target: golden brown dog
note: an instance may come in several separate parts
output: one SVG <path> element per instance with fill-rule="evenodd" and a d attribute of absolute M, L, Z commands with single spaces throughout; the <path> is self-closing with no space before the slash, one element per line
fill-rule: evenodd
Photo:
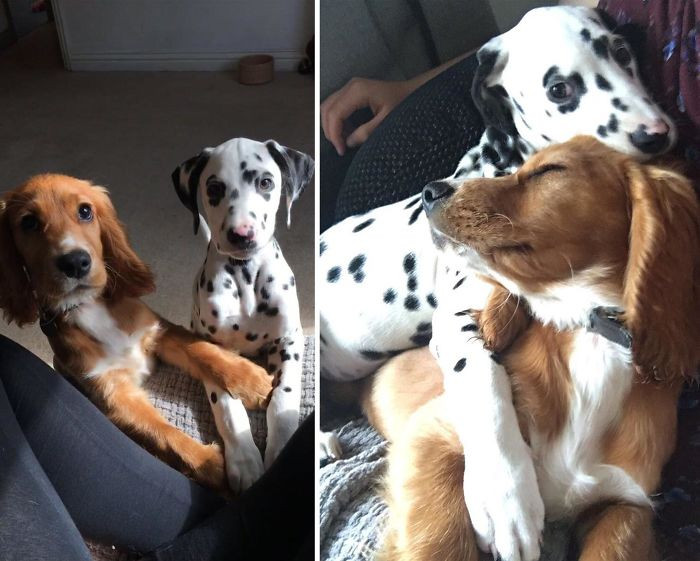
<path fill-rule="evenodd" d="M 655 558 L 650 495 L 658 486 L 663 466 L 675 447 L 676 406 L 684 375 L 694 372 L 700 358 L 700 218 L 698 201 L 689 182 L 672 171 L 635 162 L 590 138 L 580 138 L 540 151 L 511 177 L 470 180 L 446 190 L 428 212 L 432 226 L 445 251 L 455 251 L 492 282 L 502 285 L 478 316 L 479 335 L 499 354 L 512 382 L 514 403 L 522 431 L 531 447 L 547 518 L 575 521 L 579 560 L 645 561 Z M 386 485 L 390 514 L 382 558 L 394 560 L 471 560 L 479 557 L 463 493 L 464 462 L 479 462 L 479 450 L 464 450 L 446 418 L 441 370 L 427 349 L 418 349 L 397 357 L 378 372 L 363 402 L 373 424 L 392 441 Z M 621 308 L 620 321 L 607 326 L 631 337 L 631 349 L 621 340 L 588 325 L 589 311 L 599 306 Z"/>
<path fill-rule="evenodd" d="M 0 199 L 0 305 L 7 320 L 23 325 L 39 320 L 55 354 L 54 365 L 59 372 L 76 380 L 114 423 L 157 456 L 207 486 L 223 490 L 227 486 L 222 453 L 217 445 L 203 445 L 168 423 L 150 403 L 141 382 L 152 372 L 153 359 L 157 358 L 176 366 L 196 379 L 211 381 L 241 400 L 248 409 L 264 406 L 271 389 L 271 380 L 264 370 L 247 360 L 201 339 L 161 318 L 140 301 L 140 297 L 154 290 L 154 280 L 149 269 L 132 250 L 105 189 L 68 176 L 48 174 L 33 177 Z"/>

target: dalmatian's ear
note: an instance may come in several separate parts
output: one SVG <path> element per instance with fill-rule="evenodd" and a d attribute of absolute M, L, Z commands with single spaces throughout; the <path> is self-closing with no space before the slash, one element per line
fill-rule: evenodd
<path fill-rule="evenodd" d="M 471 92 L 473 100 L 483 119 L 486 126 L 492 126 L 509 135 L 517 134 L 510 107 L 507 101 L 507 92 L 500 84 L 501 75 L 508 59 L 508 54 L 501 37 L 495 37 L 481 47 L 477 53 L 478 66 L 473 79 Z"/>
<path fill-rule="evenodd" d="M 174 188 L 180 200 L 193 214 L 194 228 L 194 234 L 198 233 L 200 222 L 200 214 L 198 209 L 197 194 L 201 173 L 208 161 L 212 148 L 206 148 L 196 156 L 190 158 L 175 168 L 171 175 Z"/>
<path fill-rule="evenodd" d="M 286 197 L 287 215 L 287 226 L 289 227 L 291 219 L 291 207 L 294 201 L 296 201 L 303 191 L 310 182 L 314 173 L 314 160 L 308 155 L 298 151 L 282 146 L 273 140 L 268 140 L 265 144 L 271 156 L 279 167 L 281 172 L 283 184 L 283 189 Z"/>

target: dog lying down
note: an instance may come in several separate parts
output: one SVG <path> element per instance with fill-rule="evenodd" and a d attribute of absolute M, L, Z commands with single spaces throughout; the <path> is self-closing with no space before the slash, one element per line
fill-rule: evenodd
<path fill-rule="evenodd" d="M 248 360 L 221 348 L 158 316 L 138 298 L 155 290 L 152 273 L 132 250 L 105 189 L 68 176 L 48 174 L 33 177 L 20 187 L 5 194 L 0 201 L 0 306 L 7 320 L 22 325 L 39 321 L 54 352 L 54 366 L 60 372 L 76 381 L 115 424 L 158 457 L 204 485 L 225 492 L 229 489 L 223 455 L 218 445 L 201 444 L 167 422 L 151 404 L 142 384 L 152 372 L 155 358 L 176 366 L 194 378 L 215 385 L 217 392 L 229 394 L 249 408 L 259 408 L 265 405 L 272 389 L 272 379 L 265 370 Z"/>
<path fill-rule="evenodd" d="M 686 374 L 693 372 L 700 359 L 700 283 L 700 224 L 698 202 L 689 181 L 669 170 L 638 163 L 586 136 L 540 151 L 511 176 L 427 185 L 422 196 L 440 250 L 468 263 L 499 288 L 467 331 L 485 341 L 509 372 L 520 428 L 531 449 L 547 520 L 569 520 L 576 524 L 576 558 L 587 561 L 614 560 L 642 561 L 656 558 L 650 496 L 658 486 L 662 469 L 675 447 L 677 399 Z M 482 469 L 479 448 L 463 449 L 447 417 L 442 373 L 426 347 L 399 355 L 377 372 L 362 401 L 371 423 L 391 441 L 386 487 L 390 515 L 381 558 L 395 560 L 477 560 L 478 552 L 466 504 L 485 489 L 471 490 L 468 475 Z M 504 558 L 530 561 L 539 557 L 539 544 L 524 544 Z"/>

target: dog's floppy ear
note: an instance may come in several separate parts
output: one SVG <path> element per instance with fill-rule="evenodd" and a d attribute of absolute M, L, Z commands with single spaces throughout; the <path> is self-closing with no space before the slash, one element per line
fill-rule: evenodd
<path fill-rule="evenodd" d="M 287 215 L 287 225 L 289 228 L 291 217 L 291 207 L 294 201 L 296 201 L 306 187 L 310 182 L 314 173 L 314 160 L 307 154 L 282 146 L 273 140 L 268 140 L 265 144 L 271 156 L 280 169 L 283 183 L 283 189 L 286 197 Z"/>
<path fill-rule="evenodd" d="M 0 199 L 0 308 L 3 312 L 4 318 L 9 322 L 15 321 L 19 326 L 37 321 L 39 314 L 37 304 L 26 275 L 23 269 L 24 264 L 15 243 L 10 226 L 10 209 L 8 205 L 11 199 Z"/>
<path fill-rule="evenodd" d="M 510 105 L 507 101 L 507 92 L 499 83 L 500 77 L 508 59 L 508 55 L 501 37 L 495 37 L 481 47 L 477 53 L 478 66 L 474 75 L 471 92 L 474 103 L 481 115 L 486 126 L 492 126 L 509 135 L 516 135 L 517 131 L 512 117 Z"/>
<path fill-rule="evenodd" d="M 103 257 L 109 278 L 105 292 L 105 296 L 116 298 L 124 296 L 137 298 L 155 291 L 155 284 L 153 275 L 150 269 L 136 254 L 129 244 L 123 225 L 117 217 L 116 212 L 105 189 L 94 186 L 95 194 L 94 198 L 97 218 L 99 222 L 103 253 Z"/>
<path fill-rule="evenodd" d="M 666 169 L 629 163 L 627 172 L 631 214 L 629 258 L 625 275 L 624 292 L 625 321 L 632 335 L 634 360 L 646 375 L 660 379 L 670 379 L 693 374 L 700 360 L 700 212 L 697 198 L 689 181 L 680 175 Z"/>
<path fill-rule="evenodd" d="M 193 221 L 194 233 L 197 235 L 200 223 L 200 214 L 198 209 L 197 194 L 199 182 L 201 174 L 209 159 L 212 148 L 206 148 L 196 156 L 190 158 L 175 168 L 171 175 L 174 188 L 180 200 L 193 214 Z"/>

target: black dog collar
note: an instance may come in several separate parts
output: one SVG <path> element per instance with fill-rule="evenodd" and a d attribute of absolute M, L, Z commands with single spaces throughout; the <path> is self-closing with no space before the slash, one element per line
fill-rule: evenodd
<path fill-rule="evenodd" d="M 45 309 L 40 310 L 39 324 L 40 328 L 43 333 L 48 337 L 55 336 L 58 332 L 57 319 L 64 314 L 59 313 L 55 313 Z"/>
<path fill-rule="evenodd" d="M 626 349 L 631 350 L 632 346 L 632 336 L 620 318 L 622 310 L 618 308 L 606 307 L 597 307 L 590 312 L 589 319 L 588 331 L 594 333 L 598 334 L 610 341 L 621 346 Z"/>

